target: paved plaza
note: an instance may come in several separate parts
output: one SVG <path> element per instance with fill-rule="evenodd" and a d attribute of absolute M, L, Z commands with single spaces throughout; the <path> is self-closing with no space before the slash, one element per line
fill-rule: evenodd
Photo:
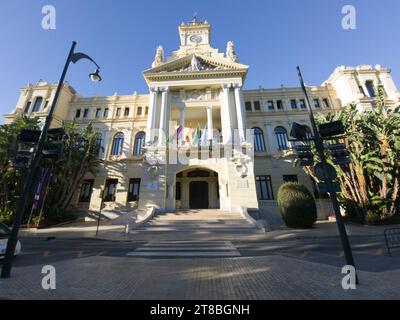
<path fill-rule="evenodd" d="M 357 265 L 360 284 L 355 290 L 344 290 L 341 285 L 342 277 L 341 268 L 345 263 L 335 223 L 317 223 L 313 230 L 290 230 L 284 228 L 270 232 L 239 236 L 235 234 L 224 233 L 218 236 L 203 234 L 195 239 L 182 240 L 182 235 L 160 234 L 157 238 L 135 234 L 125 235 L 121 229 L 103 229 L 99 232 L 105 239 L 90 237 L 82 238 L 79 233 L 70 232 L 70 238 L 65 231 L 54 239 L 42 236 L 22 238 L 23 252 L 15 261 L 11 279 L 0 279 L 0 299 L 7 299 L 219 299 L 400 299 L 400 252 L 396 252 L 392 258 L 387 255 L 383 235 L 384 227 L 364 227 L 353 225 L 347 226 Z M 56 290 L 45 290 L 40 286 L 43 276 L 41 272 L 43 265 L 53 265 L 56 269 Z"/>

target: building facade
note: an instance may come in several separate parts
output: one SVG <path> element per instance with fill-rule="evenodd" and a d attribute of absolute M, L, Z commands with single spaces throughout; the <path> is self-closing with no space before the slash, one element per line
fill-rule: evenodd
<path fill-rule="evenodd" d="M 87 176 L 73 202 L 76 207 L 83 210 L 99 210 L 102 191 L 105 208 L 111 212 L 153 207 L 161 211 L 192 208 L 211 208 L 234 211 L 244 207 L 269 212 L 276 212 L 276 196 L 279 186 L 286 181 L 297 181 L 306 185 L 310 191 L 316 191 L 311 178 L 300 168 L 293 165 L 295 158 L 291 149 L 293 143 L 289 139 L 290 126 L 295 122 L 309 126 L 307 108 L 301 88 L 255 89 L 247 90 L 243 89 L 249 66 L 239 62 L 233 42 L 228 41 L 225 54 L 211 47 L 211 28 L 210 23 L 193 21 L 179 25 L 180 48 L 168 57 L 164 57 L 163 47 L 159 46 L 150 68 L 142 73 L 149 88 L 149 94 L 116 95 L 101 97 L 82 97 L 67 83 L 63 88 L 54 116 L 52 127 L 58 127 L 63 120 L 76 121 L 81 126 L 86 126 L 90 123 L 99 131 L 102 150 L 99 156 L 102 160 L 97 176 Z M 361 65 L 357 67 L 338 67 L 321 86 L 308 87 L 313 110 L 317 113 L 330 113 L 353 102 L 361 111 L 374 106 L 377 87 L 383 87 L 388 107 L 400 106 L 400 95 L 391 77 L 389 69 L 378 66 Z M 57 85 L 40 81 L 36 84 L 23 87 L 15 109 L 4 117 L 6 123 L 23 114 L 39 117 L 43 122 L 47 113 Z M 324 218 L 330 212 L 323 200 L 318 200 L 320 218 Z"/>

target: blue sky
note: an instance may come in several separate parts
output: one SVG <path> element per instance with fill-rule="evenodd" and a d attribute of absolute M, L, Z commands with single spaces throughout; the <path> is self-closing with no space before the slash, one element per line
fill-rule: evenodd
<path fill-rule="evenodd" d="M 198 18 L 212 23 L 212 45 L 224 52 L 228 40 L 234 40 L 240 62 L 250 65 L 250 70 L 245 84 L 246 88 L 290 86 L 298 86 L 295 65 L 301 65 L 306 82 L 311 85 L 320 85 L 338 65 L 379 64 L 390 67 L 396 84 L 400 84 L 400 43 L 398 38 L 400 27 L 400 0 L 300 0 L 259 1 L 181 0 L 158 1 L 98 0 L 0 0 L 0 39 L 2 43 L 0 53 L 0 114 L 9 113 L 16 104 L 20 87 L 30 82 L 34 83 L 40 79 L 53 82 L 58 80 L 72 40 L 78 41 L 77 51 L 82 51 L 90 55 L 101 65 L 103 80 L 99 85 L 91 83 L 86 75 L 94 69 L 88 61 L 71 66 L 67 79 L 82 96 L 122 94 L 147 93 L 147 88 L 141 72 L 149 67 L 153 59 L 157 45 L 162 44 L 167 55 L 179 47 L 178 26 L 182 21 L 190 21 L 194 11 L 198 11 Z M 347 4 L 355 5 L 357 15 L 357 30 L 344 30 L 341 26 L 341 8 Z M 48 4 L 55 6 L 57 15 L 57 30 L 42 30 L 42 7 Z"/>

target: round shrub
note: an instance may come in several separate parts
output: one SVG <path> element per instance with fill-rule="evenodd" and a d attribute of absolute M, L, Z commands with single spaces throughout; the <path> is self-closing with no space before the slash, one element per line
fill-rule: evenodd
<path fill-rule="evenodd" d="M 293 182 L 289 182 L 282 185 L 281 186 L 278 191 L 278 206 L 283 219 L 287 227 L 294 228 L 311 228 L 317 219 L 317 210 L 315 200 L 311 193 L 304 185 Z"/>

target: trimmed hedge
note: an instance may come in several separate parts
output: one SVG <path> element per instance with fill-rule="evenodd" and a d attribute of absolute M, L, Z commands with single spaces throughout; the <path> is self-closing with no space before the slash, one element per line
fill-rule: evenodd
<path fill-rule="evenodd" d="M 294 182 L 283 183 L 279 189 L 277 200 L 279 209 L 286 226 L 292 228 L 311 228 L 317 219 L 317 210 L 315 200 L 311 193 L 304 185 Z"/>

